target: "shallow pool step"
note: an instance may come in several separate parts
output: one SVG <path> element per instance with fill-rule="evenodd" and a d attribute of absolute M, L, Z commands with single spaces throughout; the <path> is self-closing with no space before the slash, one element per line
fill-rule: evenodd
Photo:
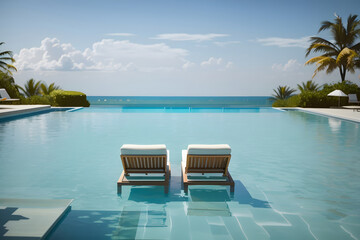
<path fill-rule="evenodd" d="M 44 239 L 46 236 L 68 209 L 73 199 L 0 199 L 0 220 L 3 229 L 0 233 L 0 238 L 4 237 L 4 239 Z"/>

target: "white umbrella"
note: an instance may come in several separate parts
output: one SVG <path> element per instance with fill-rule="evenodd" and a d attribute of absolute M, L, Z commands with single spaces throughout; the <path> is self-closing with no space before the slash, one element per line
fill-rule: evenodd
<path fill-rule="evenodd" d="M 340 90 L 335 90 L 333 91 L 326 96 L 334 96 L 338 97 L 338 105 L 340 108 L 340 97 L 348 97 L 345 93 Z"/>

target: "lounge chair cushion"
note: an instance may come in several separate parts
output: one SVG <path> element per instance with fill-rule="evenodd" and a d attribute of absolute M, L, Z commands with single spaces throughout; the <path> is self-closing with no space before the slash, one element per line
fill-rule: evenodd
<path fill-rule="evenodd" d="M 231 154 L 231 147 L 227 144 L 214 144 L 210 145 L 196 144 L 190 144 L 192 145 L 188 145 L 188 154 L 191 155 L 227 155 Z"/>
<path fill-rule="evenodd" d="M 9 99 L 11 98 L 5 89 L 1 88 L 0 91 L 0 98 L 4 98 Z"/>
<path fill-rule="evenodd" d="M 2 88 L 0 88 L 0 97 L 1 101 L 17 101 L 20 99 L 12 99 L 7 92 L 6 89 Z"/>
<path fill-rule="evenodd" d="M 124 144 L 121 148 L 121 154 L 124 155 L 166 155 L 167 153 L 166 145 L 162 144 L 154 145 L 140 145 L 128 144 Z"/>

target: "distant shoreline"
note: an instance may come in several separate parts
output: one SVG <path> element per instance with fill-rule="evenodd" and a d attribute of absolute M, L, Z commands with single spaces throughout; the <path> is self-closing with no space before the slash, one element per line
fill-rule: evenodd
<path fill-rule="evenodd" d="M 177 96 L 87 96 L 88 101 L 90 102 L 91 106 L 95 106 L 99 105 L 106 106 L 116 106 L 149 107 L 271 107 L 273 102 L 270 96 L 183 96 L 185 97 Z"/>

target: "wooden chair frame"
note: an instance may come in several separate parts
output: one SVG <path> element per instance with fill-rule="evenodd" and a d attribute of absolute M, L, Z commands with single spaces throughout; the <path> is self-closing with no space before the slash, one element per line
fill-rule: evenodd
<path fill-rule="evenodd" d="M 235 185 L 233 180 L 228 170 L 228 166 L 232 155 L 191 155 L 187 154 L 186 164 L 184 172 L 183 167 L 181 165 L 182 176 L 184 188 L 184 192 L 187 193 L 189 185 L 230 185 L 230 192 L 234 192 Z M 189 181 L 187 174 L 190 173 L 199 173 L 203 174 L 210 173 L 221 173 L 228 179 L 225 181 Z"/>
<path fill-rule="evenodd" d="M 118 194 L 121 194 L 122 185 L 147 185 L 164 186 L 164 190 L 167 195 L 168 191 L 171 171 L 170 163 L 167 162 L 167 155 L 121 155 L 122 164 L 124 169 L 117 183 L 117 190 Z M 164 181 L 133 181 L 127 178 L 131 173 L 141 173 L 146 175 L 156 173 L 163 173 L 165 177 Z"/>

